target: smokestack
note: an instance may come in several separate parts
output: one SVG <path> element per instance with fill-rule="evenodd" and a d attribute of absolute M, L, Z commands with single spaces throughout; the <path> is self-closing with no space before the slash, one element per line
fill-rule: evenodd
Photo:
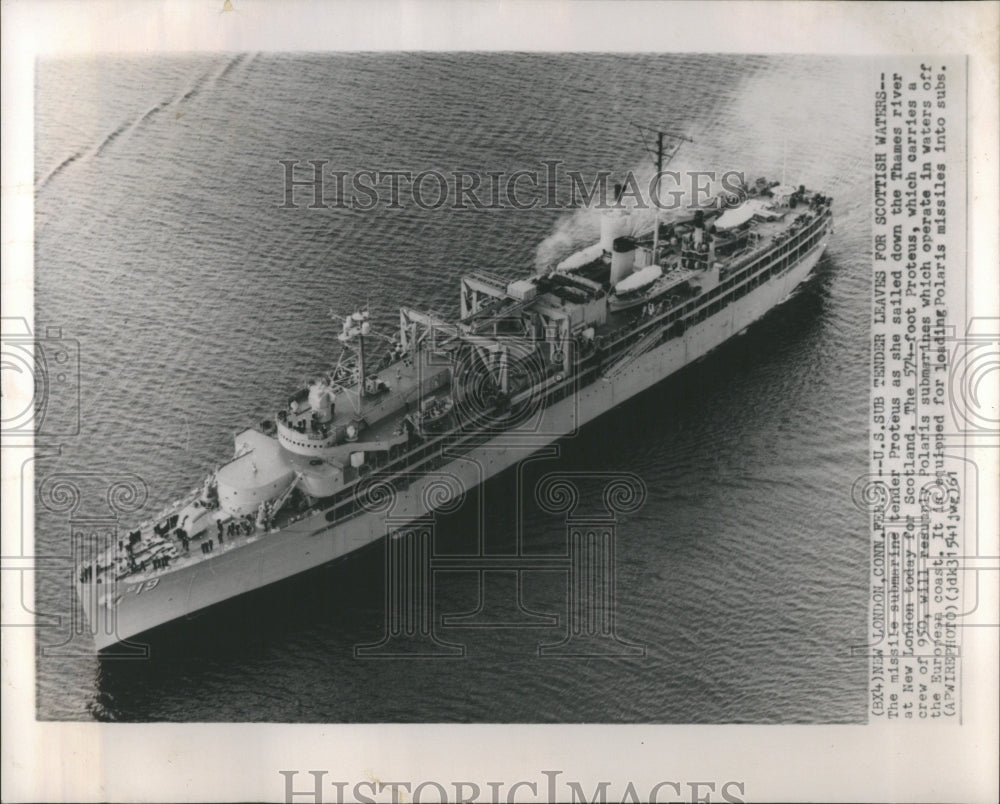
<path fill-rule="evenodd" d="M 603 211 L 601 217 L 600 244 L 604 252 L 611 253 L 615 239 L 621 236 L 627 229 L 626 225 L 628 210 L 612 208 Z"/>
<path fill-rule="evenodd" d="M 610 279 L 610 283 L 613 287 L 632 273 L 635 262 L 636 241 L 632 238 L 626 236 L 616 238 L 613 243 Z"/>

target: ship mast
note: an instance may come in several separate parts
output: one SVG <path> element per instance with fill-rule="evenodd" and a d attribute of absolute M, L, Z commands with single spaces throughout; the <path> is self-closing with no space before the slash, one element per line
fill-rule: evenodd
<path fill-rule="evenodd" d="M 655 151 L 647 146 L 648 151 L 654 159 L 657 171 L 656 176 L 657 202 L 659 201 L 659 190 L 664 168 L 669 164 L 679 150 L 683 142 L 693 142 L 692 139 L 674 131 L 644 126 L 633 122 L 632 125 L 638 128 L 645 144 L 647 133 L 656 133 L 656 144 Z M 655 203 L 653 247 L 652 251 L 654 264 L 656 262 L 659 243 L 659 219 L 660 207 L 659 203 Z M 666 138 L 674 142 L 669 148 L 664 148 L 664 138 Z M 652 193 L 649 201 L 653 202 Z"/>
<path fill-rule="evenodd" d="M 342 322 L 342 330 L 336 337 L 344 347 L 330 378 L 331 385 L 340 388 L 351 401 L 357 416 L 362 415 L 365 375 L 365 336 L 370 333 L 370 313 L 367 308 L 342 317 L 331 312 L 331 317 Z"/>

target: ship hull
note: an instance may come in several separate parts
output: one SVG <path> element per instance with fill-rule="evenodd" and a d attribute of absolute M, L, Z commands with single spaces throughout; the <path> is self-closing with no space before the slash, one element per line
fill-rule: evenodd
<path fill-rule="evenodd" d="M 98 651 L 105 650 L 124 641 L 142 642 L 135 638 L 151 629 L 192 615 L 227 600 L 337 560 L 385 537 L 388 528 L 386 510 L 362 513 L 331 525 L 321 511 L 279 530 L 234 547 L 224 546 L 210 559 L 135 583 L 77 585 Z M 503 433 L 435 470 L 460 488 L 472 489 L 553 441 L 595 419 L 713 350 L 787 299 L 809 275 L 824 252 L 830 235 L 828 231 L 811 251 L 785 273 L 756 288 L 712 316 L 613 370 L 612 374 L 545 408 L 529 439 L 514 439 Z M 432 474 L 416 477 L 405 490 L 398 492 L 389 515 L 394 530 L 428 513 L 430 508 L 445 501 L 433 487 L 441 482 Z"/>

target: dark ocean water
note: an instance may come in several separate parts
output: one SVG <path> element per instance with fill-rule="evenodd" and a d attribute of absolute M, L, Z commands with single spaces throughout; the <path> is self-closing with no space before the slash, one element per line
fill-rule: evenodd
<path fill-rule="evenodd" d="M 144 514 L 156 512 L 232 453 L 232 434 L 271 413 L 289 389 L 328 363 L 338 325 L 328 315 L 371 302 L 381 323 L 391 327 L 400 304 L 455 314 L 460 274 L 479 268 L 514 277 L 597 240 L 594 216 L 555 210 L 284 210 L 281 159 L 326 159 L 331 169 L 514 171 L 557 158 L 571 171 L 648 169 L 648 157 L 633 121 L 673 126 L 693 138 L 672 165 L 788 178 L 835 195 L 836 233 L 810 284 L 770 316 L 711 355 L 569 438 L 545 468 L 635 472 L 648 487 L 647 503 L 618 527 L 617 632 L 624 641 L 645 645 L 646 656 L 610 659 L 542 659 L 536 645 L 560 640 L 563 628 L 441 629 L 442 638 L 467 645 L 464 659 L 435 661 L 354 659 L 353 645 L 379 640 L 384 619 L 381 548 L 242 599 L 162 634 L 149 661 L 99 661 L 62 624 L 39 630 L 37 713 L 41 719 L 146 721 L 861 722 L 866 712 L 866 663 L 849 652 L 864 640 L 868 578 L 866 515 L 851 505 L 850 486 L 867 468 L 868 313 L 867 68 L 861 61 L 758 57 L 463 54 L 255 55 L 48 61 L 37 64 L 36 327 L 59 326 L 80 347 L 80 432 L 35 463 L 38 482 L 53 473 L 138 474 L 149 488 Z M 516 542 L 515 479 L 508 472 L 480 490 L 490 549 L 507 550 Z M 72 601 L 67 567 L 53 565 L 36 579 L 36 610 L 67 619 Z M 566 526 L 528 503 L 522 516 L 526 550 L 560 552 Z M 556 572 L 525 575 L 524 602 L 535 611 L 559 613 L 565 605 L 565 578 Z M 438 584 L 436 602 L 442 614 L 476 608 L 475 575 L 453 573 Z M 68 554 L 67 516 L 38 505 L 35 530 L 39 553 Z M 470 506 L 438 522 L 439 550 L 462 550 L 474 542 L 478 518 Z"/>

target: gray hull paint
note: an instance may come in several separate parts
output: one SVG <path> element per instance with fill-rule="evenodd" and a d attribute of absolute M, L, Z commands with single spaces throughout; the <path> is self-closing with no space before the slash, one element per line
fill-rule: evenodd
<path fill-rule="evenodd" d="M 122 583 L 109 595 L 97 584 L 77 585 L 84 606 L 93 616 L 88 617 L 98 651 L 162 625 L 185 617 L 232 598 L 343 557 L 386 536 L 386 512 L 360 514 L 349 520 L 331 525 L 320 512 L 276 532 L 261 536 L 251 543 L 217 551 L 212 558 L 162 574 L 156 581 Z M 828 232 L 811 252 L 789 271 L 734 301 L 718 313 L 637 358 L 613 374 L 613 379 L 598 379 L 571 396 L 546 408 L 529 444 L 522 439 L 513 446 L 509 437 L 501 435 L 436 470 L 450 475 L 469 490 L 540 448 L 575 430 L 708 353 L 780 304 L 806 279 L 824 252 L 829 238 Z M 397 496 L 390 513 L 395 528 L 428 512 L 428 499 L 435 499 L 434 475 L 417 479 Z"/>

